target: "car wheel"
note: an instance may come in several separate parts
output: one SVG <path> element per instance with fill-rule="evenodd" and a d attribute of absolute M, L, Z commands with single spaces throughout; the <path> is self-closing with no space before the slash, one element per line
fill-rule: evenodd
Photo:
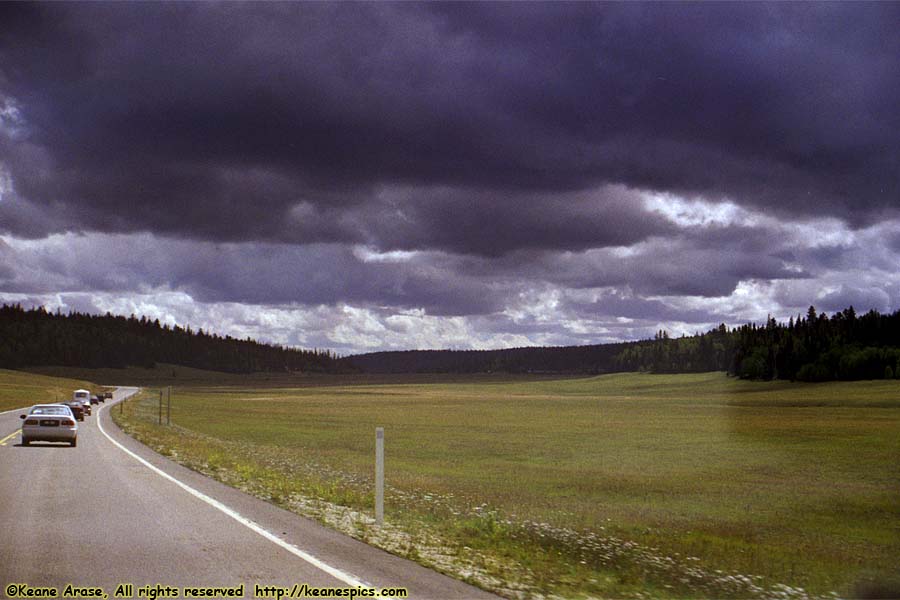
<path fill-rule="evenodd" d="M 21 443 L 24 446 L 29 446 L 30 442 L 31 441 L 25 438 L 22 438 Z"/>
<path fill-rule="evenodd" d="M 77 439 L 73 439 L 70 443 L 71 448 L 72 447 L 76 447 L 77 445 Z"/>

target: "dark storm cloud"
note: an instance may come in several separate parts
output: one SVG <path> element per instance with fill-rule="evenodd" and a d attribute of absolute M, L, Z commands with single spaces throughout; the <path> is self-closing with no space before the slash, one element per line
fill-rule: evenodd
<path fill-rule="evenodd" d="M 0 5 L 0 86 L 20 114 L 23 130 L 0 129 L 0 160 L 12 179 L 15 200 L 0 203 L 0 230 L 25 237 L 61 230 L 149 231 L 193 239 L 366 243 L 381 249 L 433 248 L 493 256 L 523 248 L 546 247 L 573 249 L 631 243 L 660 231 L 661 223 L 641 220 L 639 206 L 613 198 L 596 206 L 578 200 L 577 193 L 617 184 L 643 189 L 679 192 L 767 207 L 785 214 L 836 215 L 859 225 L 897 208 L 900 149 L 898 4 L 537 4 L 425 4 L 211 3 L 11 4 Z M 404 198 L 385 201 L 382 190 L 409 189 Z M 408 220 L 388 218 L 394 209 Z"/>
<path fill-rule="evenodd" d="M 789 279 L 799 277 L 798 273 L 788 270 L 780 260 L 771 257 L 724 253 L 711 254 L 707 252 L 692 250 L 681 250 L 666 256 L 632 257 L 610 267 L 600 265 L 587 278 L 579 278 L 579 286 L 592 287 L 611 285 L 630 285 L 635 292 L 648 295 L 713 297 L 730 295 L 741 281 L 752 279 Z"/>
<path fill-rule="evenodd" d="M 667 304 L 658 300 L 649 300 L 637 296 L 613 292 L 609 292 L 590 302 L 569 302 L 567 308 L 581 317 L 596 316 L 617 317 L 655 323 L 662 322 L 709 323 L 732 319 L 734 315 L 722 315 L 708 310 L 698 309 L 688 309 Z"/>
<path fill-rule="evenodd" d="M 676 228 L 662 217 L 644 211 L 638 194 L 616 185 L 579 193 L 539 194 L 521 192 L 444 189 L 423 190 L 419 188 L 391 189 L 380 196 L 383 202 L 378 213 L 370 207 L 371 217 L 367 223 L 360 220 L 359 230 L 367 232 L 369 244 L 380 248 L 410 250 L 426 247 L 454 253 L 496 257 L 517 250 L 575 251 L 598 247 L 631 245 L 650 236 L 675 233 Z"/>
<path fill-rule="evenodd" d="M 888 246 L 896 252 L 900 254 L 900 231 L 896 231 L 889 234 L 888 239 Z"/>
<path fill-rule="evenodd" d="M 544 281 L 569 289 L 580 289 L 610 287 L 629 287 L 635 294 L 655 296 L 699 296 L 706 297 L 729 296 L 741 281 L 808 278 L 807 269 L 790 264 L 785 249 L 795 246 L 797 242 L 781 232 L 762 227 L 720 226 L 695 226 L 686 228 L 676 235 L 651 238 L 630 248 L 596 249 L 579 252 L 518 251 L 490 261 L 475 257 L 455 258 L 446 269 L 476 277 L 519 277 L 527 281 Z"/>
<path fill-rule="evenodd" d="M 818 306 L 826 311 L 852 301 L 859 310 L 897 306 L 900 211 L 900 44 L 898 3 L 0 3 L 0 296 L 127 314 L 133 312 L 283 342 L 345 349 L 588 343 L 645 337 L 670 322 L 679 332 Z"/>
<path fill-rule="evenodd" d="M 95 292 L 181 290 L 202 303 L 233 302 L 254 305 L 336 305 L 342 303 L 391 309 L 425 309 L 429 315 L 473 315 L 494 313 L 532 300 L 522 294 L 559 289 L 628 286 L 636 299 L 616 303 L 616 294 L 603 299 L 603 314 L 650 319 L 648 312 L 658 309 L 660 317 L 690 322 L 710 321 L 701 316 L 667 311 L 663 304 L 638 298 L 642 295 L 671 296 L 675 295 L 728 296 L 743 279 L 792 279 L 803 274 L 786 268 L 782 260 L 766 253 L 742 251 L 739 238 L 711 253 L 687 235 L 676 238 L 657 238 L 623 254 L 613 249 L 549 253 L 542 249 L 516 251 L 500 257 L 438 253 L 381 254 L 362 247 L 351 248 L 338 244 L 308 244 L 218 243 L 162 239 L 147 235 L 98 235 L 76 236 L 71 234 L 37 242 L 0 246 L 0 260 L 11 268 L 3 277 L 3 291 L 15 293 Z M 587 314 L 568 304 L 560 313 Z"/>
<path fill-rule="evenodd" d="M 790 255 L 800 256 L 803 263 L 817 270 L 826 269 L 838 270 L 859 267 L 859 248 L 841 244 L 829 244 L 812 248 L 792 250 Z"/>
<path fill-rule="evenodd" d="M 0 285 L 4 285 L 15 277 L 16 273 L 12 266 L 14 263 L 13 259 L 14 255 L 14 251 L 10 248 L 8 244 L 2 240 L 0 240 Z"/>
<path fill-rule="evenodd" d="M 285 246 L 262 245 L 252 248 L 206 246 L 199 250 L 191 246 L 184 247 L 191 257 L 190 262 L 181 262 L 181 267 L 173 265 L 171 285 L 188 292 L 202 302 L 226 301 L 253 304 L 285 304 L 295 302 L 311 305 L 345 303 L 366 305 L 370 304 L 406 308 L 423 308 L 433 315 L 477 314 L 499 310 L 502 306 L 502 296 L 493 294 L 480 282 L 452 276 L 429 265 L 425 261 L 365 263 L 346 248 L 338 246 L 312 246 L 301 249 Z"/>
<path fill-rule="evenodd" d="M 836 290 L 825 295 L 817 301 L 816 306 L 821 310 L 828 312 L 838 312 L 850 306 L 859 307 L 864 311 L 873 309 L 884 312 L 889 312 L 894 308 L 891 297 L 885 289 L 873 287 L 863 288 L 864 287 L 842 285 Z"/>
<path fill-rule="evenodd" d="M 69 235 L 38 243 L 32 248 L 14 249 L 0 239 L 0 282 L 7 293 L 98 292 L 173 290 L 185 292 L 201 303 L 233 302 L 254 305 L 334 305 L 342 303 L 399 308 L 420 308 L 439 316 L 490 313 L 501 309 L 504 297 L 517 286 L 506 282 L 499 290 L 499 284 L 465 277 L 430 264 L 426 257 L 408 258 L 401 261 L 377 260 L 368 262 L 346 247 L 340 245 L 226 244 L 186 241 L 167 241 L 148 236 L 93 236 L 77 237 Z"/>

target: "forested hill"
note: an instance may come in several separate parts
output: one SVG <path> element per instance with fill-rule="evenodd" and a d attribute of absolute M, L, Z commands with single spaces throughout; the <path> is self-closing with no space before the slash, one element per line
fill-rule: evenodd
<path fill-rule="evenodd" d="M 142 317 L 98 316 L 76 313 L 55 315 L 42 308 L 25 310 L 18 306 L 3 305 L 0 309 L 0 368 L 17 368 L 29 366 L 68 366 L 88 368 L 120 368 L 130 366 L 152 367 L 156 363 L 170 363 L 208 370 L 237 373 L 268 371 L 334 372 L 340 365 L 330 352 L 297 350 L 215 335 L 176 326 L 172 327 Z"/>
<path fill-rule="evenodd" d="M 722 370 L 747 379 L 785 379 L 810 381 L 872 379 L 900 377 L 900 311 L 885 316 L 873 310 L 859 317 L 852 307 L 829 316 L 810 307 L 806 313 L 781 324 L 770 318 L 764 325 L 749 324 L 729 329 L 724 324 L 703 334 L 672 339 L 662 330 L 653 340 L 605 345 L 541 348 L 523 348 L 485 351 L 420 351 L 380 352 L 342 358 L 349 368 L 379 373 L 430 372 L 440 373 L 461 372 L 583 373 L 588 374 L 634 371 L 665 373 L 699 372 Z"/>
<path fill-rule="evenodd" d="M 0 306 L 0 369 L 33 366 L 117 367 L 136 366 L 150 367 L 159 362 L 233 373 L 271 372 L 468 373 L 508 372 L 512 373 L 593 374 L 629 371 L 672 373 L 724 370 L 747 379 L 783 379 L 811 381 L 900 378 L 900 311 L 885 316 L 873 310 L 859 317 L 851 307 L 830 316 L 810 307 L 806 314 L 781 324 L 770 318 L 764 325 L 748 324 L 731 329 L 724 325 L 691 337 L 671 338 L 662 330 L 652 340 L 600 345 L 564 347 L 536 347 L 483 351 L 453 351 L 449 350 L 378 352 L 339 359 L 330 352 L 298 350 L 220 336 L 186 328 L 165 326 L 145 318 L 51 313 L 42 308 L 28 310 L 8 305 Z"/>
<path fill-rule="evenodd" d="M 900 378 L 900 310 L 886 316 L 872 310 L 861 316 L 857 315 L 852 306 L 829 317 L 824 311 L 819 315 L 811 305 L 806 316 L 781 324 L 770 318 L 765 326 L 746 325 L 734 331 L 735 347 L 731 371 L 742 377 L 754 379 L 785 379 L 811 381 Z"/>
<path fill-rule="evenodd" d="M 422 350 L 378 352 L 351 356 L 341 360 L 351 369 L 374 373 L 478 373 L 499 372 L 522 373 L 555 373 L 568 374 L 609 372 L 615 370 L 615 357 L 634 342 L 614 344 L 563 347 L 530 347 L 496 350 Z"/>

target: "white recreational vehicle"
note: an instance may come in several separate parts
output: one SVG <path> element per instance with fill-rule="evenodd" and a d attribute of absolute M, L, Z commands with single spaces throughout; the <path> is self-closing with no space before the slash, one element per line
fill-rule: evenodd
<path fill-rule="evenodd" d="M 84 412 L 87 416 L 91 414 L 91 391 L 83 389 L 78 389 L 73 392 L 73 400 L 80 402 L 84 408 Z"/>

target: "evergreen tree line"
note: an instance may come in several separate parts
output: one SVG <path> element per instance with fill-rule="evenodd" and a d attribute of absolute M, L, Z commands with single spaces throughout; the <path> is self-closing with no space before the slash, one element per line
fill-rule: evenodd
<path fill-rule="evenodd" d="M 613 371 L 614 358 L 630 343 L 564 347 L 529 347 L 498 350 L 419 350 L 378 352 L 352 356 L 342 359 L 348 369 L 370 373 L 396 374 L 405 373 L 489 373 L 493 372 L 522 373 L 594 374 Z"/>
<path fill-rule="evenodd" d="M 676 373 L 722 370 L 746 379 L 783 379 L 811 381 L 900 378 L 900 311 L 885 316 L 873 310 L 859 317 L 852 307 L 829 316 L 812 308 L 783 324 L 770 317 L 763 326 L 751 323 L 731 329 L 723 324 L 707 332 L 688 337 L 672 338 L 662 330 L 651 340 L 611 344 L 567 347 L 536 347 L 481 351 L 432 350 L 369 353 L 340 359 L 328 351 L 292 349 L 198 331 L 131 316 L 50 313 L 43 308 L 25 310 L 19 305 L 0 307 L 0 369 L 33 366 L 68 366 L 92 368 L 152 367 L 157 363 L 171 363 L 202 369 L 236 373 L 297 371 L 302 372 L 432 373 L 487 373 L 491 372 L 585 374 L 637 371 Z"/>
<path fill-rule="evenodd" d="M 153 367 L 157 363 L 170 363 L 201 369 L 235 373 L 301 371 L 306 372 L 335 372 L 340 366 L 336 356 L 326 351 L 308 351 L 258 343 L 250 339 L 242 340 L 176 326 L 172 327 L 145 318 L 114 316 L 110 314 L 99 316 L 74 312 L 65 314 L 47 312 L 43 307 L 27 310 L 18 305 L 3 305 L 0 309 L 0 368 L 19 368 L 29 366 L 67 366 L 89 368 Z"/>
<path fill-rule="evenodd" d="M 673 339 L 664 331 L 657 332 L 653 340 L 602 345 L 546 348 L 523 348 L 483 351 L 414 351 L 382 352 L 353 356 L 342 359 L 351 368 L 366 372 L 389 373 L 427 372 L 434 373 L 462 373 L 491 372 L 589 374 L 636 371 L 671 373 L 722 371 L 747 379 L 783 379 L 811 381 L 900 378 L 900 311 L 885 316 L 874 310 L 858 317 L 852 307 L 829 316 L 810 307 L 806 314 L 781 324 L 771 317 L 761 326 L 752 323 L 731 329 L 723 324 L 705 333 Z"/>
<path fill-rule="evenodd" d="M 672 339 L 664 332 L 659 332 L 653 340 L 638 343 L 624 350 L 616 359 L 616 368 L 622 370 L 641 370 L 664 373 L 727 370 L 730 374 L 749 379 L 782 379 L 807 381 L 850 380 L 900 378 L 900 311 L 885 316 L 873 310 L 859 317 L 852 306 L 829 317 L 826 312 L 818 313 L 812 305 L 804 316 L 791 317 L 787 323 L 779 323 L 771 316 L 763 326 L 751 323 L 730 330 L 724 324 L 702 335 Z"/>

